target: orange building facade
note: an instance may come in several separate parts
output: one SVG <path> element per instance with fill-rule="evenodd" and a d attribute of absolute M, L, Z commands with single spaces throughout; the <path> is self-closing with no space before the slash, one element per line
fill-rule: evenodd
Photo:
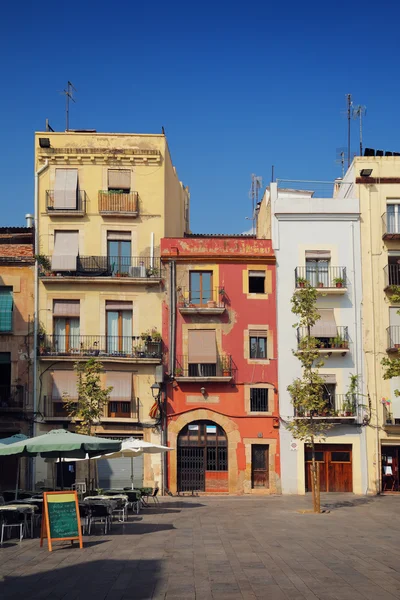
<path fill-rule="evenodd" d="M 280 494 L 279 420 L 277 378 L 277 354 L 275 276 L 275 261 L 270 240 L 263 240 L 250 236 L 208 236 L 191 234 L 184 238 L 164 238 L 161 243 L 161 256 L 166 272 L 166 286 L 163 310 L 163 338 L 166 342 L 166 393 L 165 404 L 167 444 L 175 450 L 168 453 L 167 485 L 171 492 L 190 492 L 244 494 Z"/>

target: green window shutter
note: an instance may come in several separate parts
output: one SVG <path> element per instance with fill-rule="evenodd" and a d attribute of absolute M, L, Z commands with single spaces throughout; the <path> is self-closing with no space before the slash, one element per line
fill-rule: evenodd
<path fill-rule="evenodd" d="M 13 303 L 13 291 L 11 287 L 0 287 L 0 332 L 8 332 L 12 331 L 12 325 Z"/>

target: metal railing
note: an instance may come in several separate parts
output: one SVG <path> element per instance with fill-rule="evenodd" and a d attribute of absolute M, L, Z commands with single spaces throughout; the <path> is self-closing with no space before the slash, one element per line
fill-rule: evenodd
<path fill-rule="evenodd" d="M 385 212 L 382 216 L 382 235 L 383 239 L 387 238 L 392 239 L 400 238 L 400 215 L 393 213 L 389 214 Z"/>
<path fill-rule="evenodd" d="M 181 287 L 177 292 L 177 296 L 178 306 L 186 308 L 194 307 L 209 308 L 225 308 L 225 293 L 223 289 L 219 287 L 209 289 L 195 290 L 185 287 Z"/>
<path fill-rule="evenodd" d="M 82 356 L 103 357 L 112 357 L 154 359 L 162 359 L 162 341 L 159 339 L 145 338 L 138 336 L 78 335 L 55 335 L 47 335 L 39 337 L 38 350 L 40 356 L 67 356 L 78 357 Z"/>
<path fill-rule="evenodd" d="M 336 329 L 336 336 L 322 336 L 320 335 L 314 336 L 320 343 L 319 349 L 329 348 L 336 349 L 348 349 L 349 343 L 348 326 L 337 326 Z M 297 336 L 298 346 L 300 346 L 300 342 L 308 336 L 307 328 L 297 328 Z M 317 325 L 318 327 L 318 320 Z"/>
<path fill-rule="evenodd" d="M 6 385 L 2 384 L 0 387 L 0 412 L 2 411 L 6 412 L 25 408 L 24 407 L 25 391 L 25 387 L 22 385 Z"/>
<path fill-rule="evenodd" d="M 393 264 L 389 264 L 384 268 L 385 278 L 385 287 L 394 286 L 400 286 L 400 264 L 395 263 Z"/>
<path fill-rule="evenodd" d="M 104 405 L 103 418 L 129 418 L 133 419 L 138 418 L 138 413 L 136 403 L 133 399 L 129 400 L 117 401 L 111 400 Z M 70 416 L 66 405 L 62 400 L 54 399 L 50 396 L 45 397 L 44 407 L 45 406 L 44 416 L 48 418 L 70 418 Z"/>
<path fill-rule="evenodd" d="M 100 190 L 98 194 L 99 212 L 101 214 L 111 214 L 128 213 L 135 216 L 138 212 L 138 192 L 135 191 L 127 193 L 122 191 L 110 191 Z"/>
<path fill-rule="evenodd" d="M 72 207 L 56 207 L 54 204 L 54 190 L 46 190 L 46 212 L 56 214 L 57 212 L 62 213 L 86 213 L 86 206 L 87 196 L 85 190 L 77 190 L 76 195 L 76 206 L 71 208 Z"/>
<path fill-rule="evenodd" d="M 357 394 L 338 394 L 334 393 L 323 398 L 326 402 L 325 407 L 318 411 L 312 411 L 313 417 L 352 417 L 357 416 L 358 408 L 358 399 Z M 302 411 L 298 408 L 295 412 L 296 417 L 310 417 L 310 411 Z"/>
<path fill-rule="evenodd" d="M 161 259 L 153 257 L 96 256 L 78 256 L 76 262 L 76 270 L 70 271 L 55 272 L 42 265 L 39 266 L 39 276 L 44 277 L 54 276 L 63 277 L 102 277 L 149 278 L 161 278 Z M 49 266 L 51 266 L 51 257 L 44 257 L 47 261 Z"/>
<path fill-rule="evenodd" d="M 232 377 L 234 372 L 233 363 L 231 355 L 227 355 L 223 356 L 218 356 L 215 363 L 197 363 L 189 362 L 189 356 L 177 356 L 176 360 L 175 373 L 175 377 L 196 377 L 200 378 L 204 377 Z"/>
<path fill-rule="evenodd" d="M 307 281 L 313 287 L 333 288 L 338 287 L 338 288 L 345 287 L 347 282 L 346 267 L 320 266 L 316 263 L 315 266 L 304 266 L 296 267 L 295 272 L 295 285 L 297 289 L 303 287 Z"/>
<path fill-rule="evenodd" d="M 389 350 L 393 350 L 397 349 L 400 350 L 400 326 L 389 326 L 387 329 L 387 339 L 388 337 L 387 345 L 387 349 Z"/>

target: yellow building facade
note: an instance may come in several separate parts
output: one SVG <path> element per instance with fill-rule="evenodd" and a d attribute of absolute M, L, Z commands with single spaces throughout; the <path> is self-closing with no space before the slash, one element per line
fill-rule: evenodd
<path fill-rule="evenodd" d="M 35 134 L 36 211 L 38 270 L 38 321 L 36 411 L 41 416 L 38 433 L 57 427 L 73 428 L 62 401 L 63 394 L 76 397 L 76 377 L 73 367 L 75 362 L 95 358 L 103 363 L 102 383 L 112 387 L 110 400 L 95 431 L 98 435 L 121 438 L 134 436 L 160 444 L 158 421 L 148 416 L 154 402 L 150 387 L 155 381 L 157 369 L 162 364 L 163 342 L 161 338 L 162 304 L 165 296 L 160 258 L 160 238 L 171 236 L 183 236 L 189 226 L 189 192 L 178 179 L 164 135 L 106 134 L 91 132 L 44 132 Z M 162 484 L 162 468 L 160 455 L 147 455 L 135 471 L 136 483 L 155 487 Z M 125 464 L 109 461 L 99 461 L 103 465 L 99 474 L 99 487 L 129 485 L 132 477 Z M 36 481 L 48 482 L 55 477 L 53 466 L 36 460 Z M 82 478 L 81 465 L 66 467 L 67 484 Z"/>

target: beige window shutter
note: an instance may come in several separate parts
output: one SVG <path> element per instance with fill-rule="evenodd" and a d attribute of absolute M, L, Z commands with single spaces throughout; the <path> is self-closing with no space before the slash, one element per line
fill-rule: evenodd
<path fill-rule="evenodd" d="M 126 301 L 106 301 L 106 310 L 110 310 L 114 311 L 121 310 L 128 310 L 132 311 L 132 302 Z"/>
<path fill-rule="evenodd" d="M 72 370 L 58 370 L 53 373 L 52 401 L 57 402 L 62 401 L 64 394 L 67 394 L 70 398 L 74 399 L 78 399 L 78 377 L 76 372 Z"/>
<path fill-rule="evenodd" d="M 55 173 L 54 194 L 54 209 L 60 209 L 65 208 L 66 195 L 65 193 L 66 189 L 67 173 L 67 169 L 56 169 Z"/>
<path fill-rule="evenodd" d="M 66 209 L 76 209 L 77 203 L 78 169 L 56 169 L 54 191 L 54 208 L 59 209 L 65 208 Z"/>
<path fill-rule="evenodd" d="M 188 330 L 188 363 L 198 363 L 217 364 L 216 335 L 215 330 Z"/>
<path fill-rule="evenodd" d="M 266 272 L 263 270 L 258 271 L 256 270 L 250 270 L 248 273 L 249 277 L 264 277 L 266 276 Z"/>
<path fill-rule="evenodd" d="M 52 271 L 76 271 L 77 265 L 77 258 L 79 250 L 79 231 L 55 231 L 55 240 L 52 258 Z"/>
<path fill-rule="evenodd" d="M 110 394 L 110 399 L 115 401 L 117 400 L 130 401 L 132 398 L 132 373 L 128 372 L 123 372 L 111 371 L 106 373 L 106 387 L 114 387 Z"/>
<path fill-rule="evenodd" d="M 80 317 L 80 300 L 54 300 L 53 307 L 53 315 L 63 317 Z"/>
<path fill-rule="evenodd" d="M 324 381 L 325 384 L 336 384 L 336 375 L 334 374 L 320 374 L 320 376 Z"/>
<path fill-rule="evenodd" d="M 131 241 L 131 232 L 129 231 L 108 231 L 107 234 L 107 240 L 111 240 L 122 241 L 124 240 Z"/>
<path fill-rule="evenodd" d="M 322 250 L 306 250 L 305 253 L 305 257 L 306 259 L 310 259 L 317 260 L 317 259 L 324 260 L 330 260 L 331 256 L 331 252 L 330 251 Z"/>
<path fill-rule="evenodd" d="M 127 190 L 131 188 L 131 171 L 127 169 L 121 169 L 117 170 L 113 169 L 108 169 L 108 189 L 120 189 Z"/>
<path fill-rule="evenodd" d="M 250 329 L 249 332 L 249 337 L 267 337 L 268 333 L 268 331 L 267 330 L 257 329 Z"/>
<path fill-rule="evenodd" d="M 311 336 L 316 337 L 332 338 L 337 336 L 337 326 L 335 320 L 334 313 L 334 309 L 319 309 L 318 311 L 321 317 L 311 329 Z"/>

